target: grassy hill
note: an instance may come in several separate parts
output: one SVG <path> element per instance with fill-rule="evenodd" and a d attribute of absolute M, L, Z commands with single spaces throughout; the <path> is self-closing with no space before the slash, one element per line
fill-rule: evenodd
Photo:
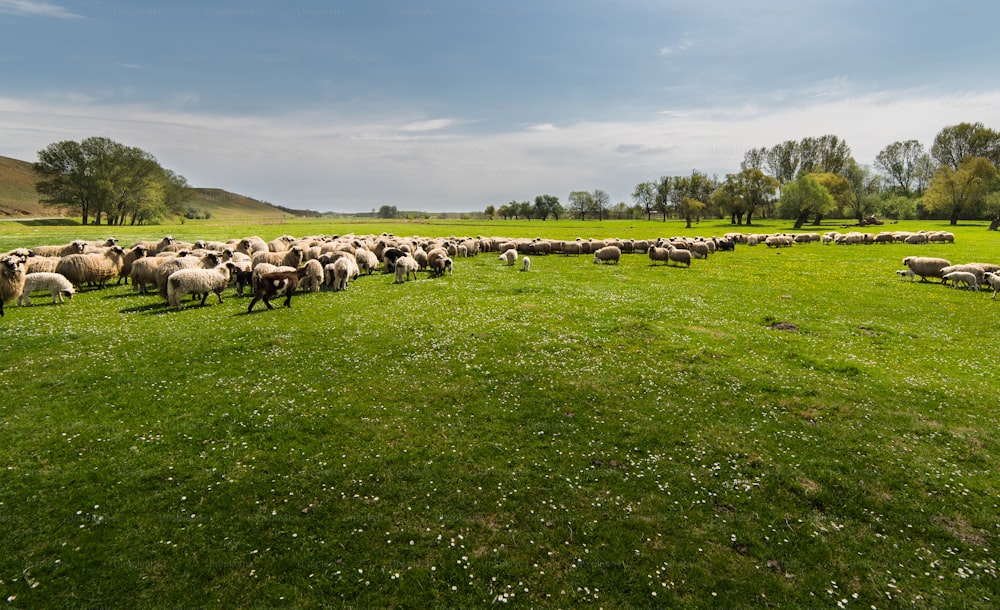
<path fill-rule="evenodd" d="M 31 163 L 7 157 L 0 156 L 0 218 L 65 216 L 64 210 L 43 205 L 39 200 L 34 187 L 39 178 L 32 168 Z M 313 214 L 307 211 L 287 209 L 220 189 L 210 188 L 194 188 L 191 192 L 191 199 L 184 204 L 188 208 L 221 220 L 238 219 L 259 222 L 296 216 L 307 216 Z"/>

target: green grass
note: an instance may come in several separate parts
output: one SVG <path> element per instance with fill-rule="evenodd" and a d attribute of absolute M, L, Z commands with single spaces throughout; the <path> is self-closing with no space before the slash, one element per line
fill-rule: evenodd
<path fill-rule="evenodd" d="M 296 295 L 291 308 L 245 315 L 248 299 L 226 293 L 224 304 L 170 311 L 154 296 L 137 296 L 126 287 L 84 292 L 64 306 L 9 307 L 0 325 L 0 434 L 0 549 L 0 598 L 25 607 L 96 606 L 487 606 L 502 601 L 523 606 L 812 607 L 994 607 L 999 593 L 995 544 L 1000 529 L 998 419 L 995 374 L 1000 306 L 987 295 L 898 280 L 893 272 L 907 254 L 998 262 L 997 236 L 970 225 L 957 227 L 955 245 L 830 247 L 814 244 L 778 250 L 742 247 L 683 268 L 651 267 L 646 256 L 626 255 L 619 266 L 591 264 L 590 257 L 536 256 L 530 274 L 502 266 L 492 254 L 456 261 L 454 275 L 393 286 L 391 276 L 360 277 L 347 292 Z M 200 225 L 169 228 L 179 238 L 390 231 L 400 235 L 652 236 L 682 233 L 676 223 L 531 223 Z M 82 227 L 9 227 L 0 222 L 0 250 L 81 237 Z M 159 227 L 115 234 L 123 240 L 163 235 Z M 729 225 L 705 223 L 691 233 L 722 234 Z M 773 329 L 782 320 L 799 330 Z"/>

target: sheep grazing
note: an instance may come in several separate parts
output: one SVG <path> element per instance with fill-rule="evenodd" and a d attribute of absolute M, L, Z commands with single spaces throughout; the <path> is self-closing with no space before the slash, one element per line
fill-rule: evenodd
<path fill-rule="evenodd" d="M 993 292 L 991 299 L 995 300 L 998 292 L 1000 292 L 1000 274 L 992 272 L 986 272 L 984 275 L 984 279 L 987 284 L 992 288 Z"/>
<path fill-rule="evenodd" d="M 990 269 L 985 269 L 981 264 L 972 263 L 968 264 L 952 265 L 941 269 L 940 273 L 942 277 L 953 272 L 962 272 L 974 274 L 977 284 L 982 284 L 984 280 L 984 273 Z"/>
<path fill-rule="evenodd" d="M 208 252 L 201 256 L 189 256 L 170 258 L 160 265 L 156 273 L 156 281 L 158 292 L 164 300 L 168 300 L 168 279 L 170 275 L 179 270 L 196 268 L 209 269 L 217 267 L 221 262 L 219 254 L 214 252 Z"/>
<path fill-rule="evenodd" d="M 605 246 L 600 248 L 594 252 L 594 265 L 601 261 L 605 264 L 611 262 L 618 264 L 621 254 L 620 248 L 613 246 Z"/>
<path fill-rule="evenodd" d="M 319 292 L 324 282 L 324 272 L 323 265 L 317 260 L 308 260 L 304 266 L 305 274 L 300 283 L 300 287 L 307 292 Z M 349 255 L 343 258 L 350 258 Z"/>
<path fill-rule="evenodd" d="M 189 294 L 202 295 L 201 305 L 205 304 L 209 293 L 216 293 L 219 303 L 223 303 L 222 293 L 229 284 L 231 269 L 230 264 L 222 264 L 210 269 L 191 268 L 178 270 L 170 274 L 167 280 L 168 306 L 180 308 L 182 299 Z"/>
<path fill-rule="evenodd" d="M 118 276 L 123 264 L 125 252 L 120 246 L 109 247 L 103 254 L 73 254 L 62 258 L 56 267 L 55 272 L 65 276 L 77 289 L 86 283 L 103 288 L 107 282 Z"/>
<path fill-rule="evenodd" d="M 903 259 L 903 265 L 908 267 L 915 275 L 920 276 L 921 282 L 925 282 L 927 277 L 931 277 L 942 278 L 941 270 L 951 265 L 949 261 L 945 259 L 926 257 L 915 257 L 911 256 Z"/>
<path fill-rule="evenodd" d="M 170 246 L 175 243 L 174 237 L 167 235 L 159 241 L 142 241 L 134 243 L 131 247 L 141 246 L 146 248 L 148 255 L 154 255 L 164 251 Z"/>
<path fill-rule="evenodd" d="M 415 260 L 409 255 L 405 255 L 396 259 L 394 266 L 394 283 L 403 283 L 408 280 L 411 273 L 415 281 L 418 269 L 418 266 Z M 443 259 L 434 259 L 436 261 Z"/>
<path fill-rule="evenodd" d="M 31 306 L 30 293 L 38 291 L 47 291 L 51 294 L 53 304 L 64 302 L 63 297 L 72 298 L 75 293 L 74 288 L 67 278 L 57 273 L 37 272 L 26 274 L 22 293 L 18 299 L 18 305 Z"/>
<path fill-rule="evenodd" d="M 506 263 L 509 266 L 513 266 L 515 263 L 518 257 L 516 249 L 512 248 L 504 251 L 503 253 L 498 256 L 499 260 Z"/>
<path fill-rule="evenodd" d="M 964 284 L 968 290 L 978 290 L 978 283 L 975 274 L 969 272 L 959 271 L 951 271 L 953 272 L 942 274 L 942 283 L 951 282 L 954 288 L 958 288 L 960 283 Z"/>
<path fill-rule="evenodd" d="M 361 273 L 353 257 L 345 256 L 338 259 L 326 267 L 330 272 L 332 287 L 333 291 L 339 291 L 347 289 L 349 280 L 354 279 Z"/>
<path fill-rule="evenodd" d="M 653 247 L 648 248 L 647 253 L 652 265 L 655 265 L 657 261 L 662 261 L 666 264 L 669 260 L 669 249 L 660 247 L 653 246 Z"/>
<path fill-rule="evenodd" d="M 431 267 L 432 277 L 442 277 L 446 272 L 453 273 L 453 263 L 452 259 L 445 257 L 447 258 L 436 258 L 433 265 Z M 526 256 L 524 260 L 529 260 Z"/>
<path fill-rule="evenodd" d="M 364 271 L 370 276 L 378 267 L 379 262 L 377 256 L 371 251 L 365 248 L 356 249 L 355 256 L 359 271 Z"/>
<path fill-rule="evenodd" d="M 171 259 L 166 257 L 145 257 L 134 261 L 129 276 L 133 290 L 137 290 L 141 294 L 146 294 L 146 287 L 150 284 L 156 284 L 157 278 L 157 273 L 160 265 Z"/>
<path fill-rule="evenodd" d="M 524 256 L 522 262 L 522 272 L 528 272 L 530 269 L 531 264 L 531 260 L 528 256 Z"/>
<path fill-rule="evenodd" d="M 63 245 L 53 245 L 39 246 L 29 249 L 32 256 L 58 257 L 62 258 L 74 254 L 83 254 L 86 250 L 87 242 L 82 240 L 75 240 L 70 243 Z"/>
<path fill-rule="evenodd" d="M 394 272 L 396 261 L 400 258 L 407 255 L 401 249 L 393 247 L 383 249 L 382 256 L 386 272 Z M 428 253 L 428 265 L 429 263 L 430 253 Z"/>
<path fill-rule="evenodd" d="M 297 267 L 303 263 L 305 259 L 305 252 L 303 248 L 299 246 L 295 246 L 288 249 L 274 252 L 270 251 L 262 252 L 258 252 L 252 255 L 251 260 L 254 267 L 262 263 L 266 263 L 278 266 L 284 266 Z"/>
<path fill-rule="evenodd" d="M 255 288 L 254 296 L 248 307 L 247 314 L 251 313 L 255 304 L 259 301 L 263 301 L 269 311 L 275 309 L 270 303 L 270 299 L 280 296 L 285 296 L 284 307 L 290 307 L 291 299 L 299 284 L 299 270 L 279 271 L 267 273 L 260 276 Z"/>
<path fill-rule="evenodd" d="M 146 257 L 149 251 L 145 246 L 137 245 L 126 251 L 123 260 L 123 264 L 118 277 L 116 284 L 121 284 L 123 279 L 127 281 L 131 273 L 132 267 L 136 260 Z"/>
<path fill-rule="evenodd" d="M 909 269 L 905 269 L 903 270 L 898 270 L 895 272 L 899 277 L 900 280 L 905 280 L 903 279 L 909 278 L 910 282 L 914 281 L 915 275 L 913 271 Z"/>
<path fill-rule="evenodd" d="M 24 264 L 19 257 L 11 256 L 5 256 L 0 261 L 0 317 L 4 316 L 4 304 L 16 300 L 22 295 L 25 283 Z"/>

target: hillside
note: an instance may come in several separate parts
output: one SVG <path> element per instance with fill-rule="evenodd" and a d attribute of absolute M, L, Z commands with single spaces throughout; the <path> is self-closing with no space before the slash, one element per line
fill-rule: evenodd
<path fill-rule="evenodd" d="M 64 216 L 66 211 L 56 208 L 48 207 L 40 203 L 34 187 L 39 177 L 33 171 L 31 163 L 7 157 L 0 156 L 0 218 L 37 217 Z M 185 204 L 185 208 L 208 214 L 213 218 L 227 219 L 234 218 L 253 220 L 264 220 L 291 216 L 306 216 L 317 215 L 314 212 L 290 209 L 274 205 L 216 188 L 192 188 L 191 197 Z"/>

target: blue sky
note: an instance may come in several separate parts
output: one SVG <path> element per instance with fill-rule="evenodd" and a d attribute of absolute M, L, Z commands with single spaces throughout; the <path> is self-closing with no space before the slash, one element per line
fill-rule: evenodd
<path fill-rule="evenodd" d="M 99 135 L 142 148 L 197 186 L 218 187 L 292 207 L 337 211 L 367 211 L 385 204 L 428 211 L 466 211 L 549 193 L 565 201 L 572 190 L 605 189 L 615 201 L 628 201 L 636 183 L 697 169 L 721 176 L 737 170 L 746 149 L 831 133 L 846 139 L 860 163 L 871 163 L 879 150 L 895 140 L 918 139 L 928 147 L 942 126 L 974 120 L 1000 130 L 1000 38 L 994 35 L 1000 4 L 981 2 L 650 1 L 322 2 L 307 1 L 151 2 L 0 0 L 0 154 L 30 161 L 50 142 Z"/>

